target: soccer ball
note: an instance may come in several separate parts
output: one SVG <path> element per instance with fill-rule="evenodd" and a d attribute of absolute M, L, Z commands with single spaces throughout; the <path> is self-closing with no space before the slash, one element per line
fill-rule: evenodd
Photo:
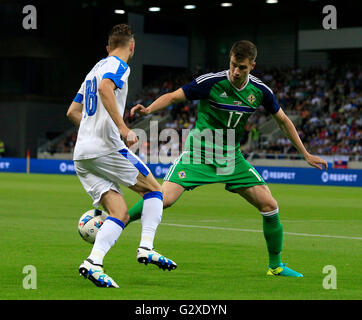
<path fill-rule="evenodd" d="M 98 230 L 102 225 L 105 220 L 108 216 L 109 215 L 105 212 L 97 209 L 93 209 L 84 213 L 80 218 L 78 224 L 78 231 L 81 237 L 86 241 L 92 244 L 95 242 L 96 235 L 98 231 Z"/>

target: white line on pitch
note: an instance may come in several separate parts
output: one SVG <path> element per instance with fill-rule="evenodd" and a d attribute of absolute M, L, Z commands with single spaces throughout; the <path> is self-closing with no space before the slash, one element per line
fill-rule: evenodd
<path fill-rule="evenodd" d="M 237 228 L 219 227 L 207 226 L 189 225 L 177 224 L 165 223 L 161 223 L 161 225 L 180 227 L 189 228 L 197 228 L 215 230 L 235 231 L 244 232 L 255 232 L 260 233 L 264 232 L 262 230 L 242 229 Z M 283 232 L 285 233 L 283 234 L 300 236 L 313 237 L 335 238 L 341 239 L 362 240 L 362 237 L 339 236 L 335 235 L 327 235 L 313 234 L 301 233 L 287 232 Z"/>

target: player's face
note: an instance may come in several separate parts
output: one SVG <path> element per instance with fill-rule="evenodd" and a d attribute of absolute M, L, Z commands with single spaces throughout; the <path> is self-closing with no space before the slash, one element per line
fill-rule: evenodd
<path fill-rule="evenodd" d="M 239 87 L 245 83 L 250 72 L 254 67 L 256 63 L 251 61 L 247 58 L 243 60 L 238 60 L 233 56 L 235 55 L 231 55 L 230 60 L 230 67 L 229 74 L 231 82 L 236 86 Z"/>

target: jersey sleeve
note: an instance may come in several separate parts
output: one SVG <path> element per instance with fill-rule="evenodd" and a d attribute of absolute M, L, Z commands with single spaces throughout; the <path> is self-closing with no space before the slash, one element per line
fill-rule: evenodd
<path fill-rule="evenodd" d="M 276 99 L 276 98 L 272 90 L 267 86 L 259 80 L 258 81 L 250 79 L 251 83 L 256 87 L 262 91 L 262 99 L 261 103 L 260 103 L 268 113 L 273 114 L 277 113 L 280 108 L 280 106 Z"/>
<path fill-rule="evenodd" d="M 211 89 L 215 83 L 227 77 L 225 72 L 220 72 L 218 73 L 211 73 L 200 76 L 195 79 L 191 82 L 183 86 L 182 87 L 186 97 L 189 100 L 197 100 L 208 99 Z"/>
<path fill-rule="evenodd" d="M 103 79 L 109 79 L 113 81 L 115 83 L 116 87 L 121 89 L 126 81 L 130 73 L 130 69 L 128 65 L 124 62 L 120 60 L 116 60 L 120 63 L 109 63 L 103 71 L 104 71 L 102 78 Z"/>
<path fill-rule="evenodd" d="M 263 106 L 265 110 L 271 114 L 274 114 L 278 112 L 280 108 L 280 106 L 272 90 L 259 79 L 251 75 L 249 75 L 249 80 L 253 86 L 254 85 L 257 88 L 262 92 L 262 100 L 260 104 L 261 105 Z"/>
<path fill-rule="evenodd" d="M 85 82 L 83 82 L 78 92 L 73 100 L 75 102 L 83 104 L 84 96 L 84 88 Z"/>
<path fill-rule="evenodd" d="M 261 103 L 265 109 L 265 110 L 271 114 L 274 114 L 278 112 L 280 108 L 280 106 L 277 100 L 276 101 L 276 97 L 272 91 L 268 88 L 264 90 L 263 91 L 263 99 Z"/>
<path fill-rule="evenodd" d="M 193 81 L 183 86 L 182 87 L 183 90 L 185 95 L 188 100 L 198 100 L 207 98 L 209 94 L 211 87 L 205 83 L 200 83 L 200 84 L 195 80 L 193 80 Z"/>

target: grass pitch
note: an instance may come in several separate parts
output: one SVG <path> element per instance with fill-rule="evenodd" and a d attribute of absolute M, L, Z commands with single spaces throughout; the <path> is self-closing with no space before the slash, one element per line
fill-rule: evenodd
<path fill-rule="evenodd" d="M 65 299 L 170 300 L 188 300 L 301 299 L 362 299 L 362 189 L 349 187 L 330 187 L 283 185 L 269 185 L 274 197 L 278 200 L 284 232 L 283 260 L 292 268 L 304 274 L 304 278 L 267 277 L 267 253 L 262 231 L 262 218 L 255 209 L 239 196 L 228 192 L 220 184 L 201 187 L 184 194 L 174 206 L 166 210 L 156 236 L 155 247 L 161 253 L 175 260 L 179 268 L 171 272 L 159 270 L 156 266 L 139 264 L 136 260 L 136 251 L 140 238 L 141 224 L 137 222 L 129 225 L 104 260 L 106 270 L 120 286 L 119 290 L 98 288 L 78 275 L 78 266 L 89 254 L 91 245 L 82 240 L 77 231 L 77 223 L 81 214 L 91 208 L 91 200 L 82 187 L 76 176 L 10 174 L 0 173 L 0 213 L 1 221 L 0 244 L 0 268 L 2 276 L 0 299 L 50 299 L 61 300 Z M 323 268 L 327 265 L 333 265 L 337 271 L 337 289 L 324 289 L 323 284 L 324 275 Z M 36 268 L 36 290 L 24 289 L 23 282 L 28 273 L 23 273 L 24 267 L 30 265 Z M 139 199 L 138 195 L 124 187 L 126 201 L 130 207 Z"/>

